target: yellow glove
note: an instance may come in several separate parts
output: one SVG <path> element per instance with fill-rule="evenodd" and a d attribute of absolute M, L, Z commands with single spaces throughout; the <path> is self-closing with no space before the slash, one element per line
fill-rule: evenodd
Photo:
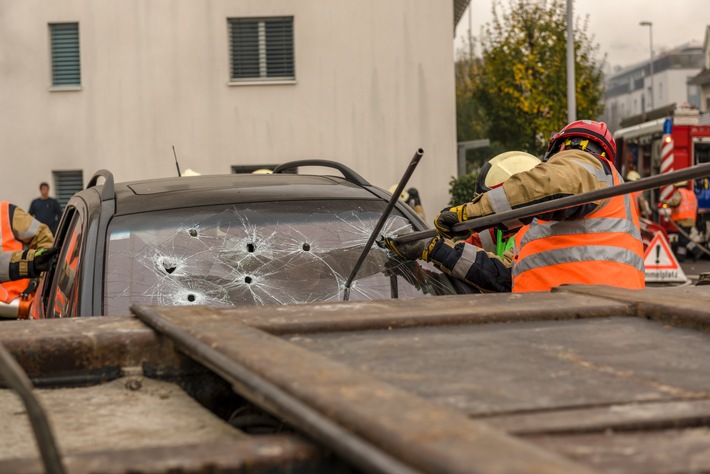
<path fill-rule="evenodd" d="M 443 236 L 448 238 L 459 237 L 466 237 L 472 233 L 470 230 L 456 231 L 452 230 L 454 225 L 467 220 L 466 209 L 467 203 L 459 206 L 443 209 L 437 216 L 434 222 L 435 227 L 438 233 Z"/>

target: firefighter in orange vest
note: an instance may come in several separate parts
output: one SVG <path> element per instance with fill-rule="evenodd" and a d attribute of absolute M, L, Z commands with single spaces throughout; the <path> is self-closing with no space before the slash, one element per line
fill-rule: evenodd
<path fill-rule="evenodd" d="M 676 227 L 683 232 L 678 232 L 678 241 L 676 249 L 676 256 L 679 262 L 685 262 L 689 252 L 695 262 L 702 256 L 702 251 L 698 245 L 689 238 L 691 232 L 695 225 L 697 216 L 698 204 L 697 198 L 693 190 L 689 189 L 687 181 L 682 181 L 674 184 L 675 189 L 670 199 L 666 202 L 671 210 L 671 219 Z"/>
<path fill-rule="evenodd" d="M 546 291 L 563 284 L 601 284 L 632 289 L 645 288 L 644 255 L 638 217 L 627 194 L 500 225 L 503 230 L 520 228 L 515 237 L 515 252 L 512 269 L 512 292 L 533 292 Z M 459 222 L 530 205 L 620 184 L 624 181 L 613 165 L 617 147 L 605 123 L 580 119 L 567 125 L 551 139 L 542 164 L 511 177 L 501 186 L 476 197 L 469 203 L 441 210 L 435 221 L 438 233 L 446 237 L 467 236 L 471 231 L 454 232 L 452 227 Z"/>
<path fill-rule="evenodd" d="M 0 202 L 0 241 L 3 249 L 0 255 L 0 317 L 7 318 L 17 318 L 19 309 L 23 300 L 28 305 L 33 290 L 30 279 L 38 277 L 42 272 L 47 270 L 51 261 L 57 250 L 53 246 L 53 236 L 48 227 L 32 217 L 20 208 L 8 202 Z"/>
<path fill-rule="evenodd" d="M 494 229 L 487 229 L 473 235 L 464 241 L 456 241 L 439 237 L 398 244 L 386 237 L 384 244 L 396 254 L 402 258 L 410 260 L 420 259 L 432 263 L 445 273 L 467 283 L 482 292 L 511 292 L 511 267 L 514 253 L 512 233 Z M 474 197 L 499 186 L 512 175 L 529 170 L 541 163 L 539 158 L 521 151 L 510 151 L 495 156 L 482 167 L 478 177 Z"/>

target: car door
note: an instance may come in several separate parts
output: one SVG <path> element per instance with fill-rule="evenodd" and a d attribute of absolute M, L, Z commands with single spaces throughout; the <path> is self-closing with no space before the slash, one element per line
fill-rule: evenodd
<path fill-rule="evenodd" d="M 67 206 L 55 238 L 55 245 L 61 248 L 57 261 L 51 269 L 42 276 L 31 310 L 31 317 L 35 319 L 66 317 L 74 317 L 78 315 L 79 308 L 80 278 L 82 270 L 82 255 L 85 245 L 86 228 L 84 214 L 77 207 Z"/>

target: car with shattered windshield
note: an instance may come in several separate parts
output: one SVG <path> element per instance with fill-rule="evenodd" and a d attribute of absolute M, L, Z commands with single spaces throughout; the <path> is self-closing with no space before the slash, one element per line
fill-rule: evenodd
<path fill-rule="evenodd" d="M 179 177 L 115 183 L 112 174 L 104 169 L 94 174 L 87 187 L 70 198 L 55 237 L 61 249 L 56 262 L 42 277 L 31 310 L 31 318 L 46 318 L 129 314 L 130 304 L 236 306 L 343 301 L 345 285 L 391 196 L 341 164 L 321 159 L 280 164 L 272 174 L 243 174 Z M 401 261 L 385 250 L 373 245 L 351 284 L 348 299 L 355 301 L 464 293 L 470 291 L 466 285 L 452 279 L 425 262 Z M 387 235 L 428 228 L 421 218 L 402 201 L 398 201 L 379 234 Z M 295 173 L 303 166 L 333 167 L 341 176 Z"/>

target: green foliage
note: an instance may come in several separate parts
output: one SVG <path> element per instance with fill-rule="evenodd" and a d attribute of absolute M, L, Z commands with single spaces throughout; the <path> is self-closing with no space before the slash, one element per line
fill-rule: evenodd
<path fill-rule="evenodd" d="M 478 175 L 477 169 L 475 172 L 466 174 L 458 178 L 452 177 L 449 183 L 449 191 L 451 198 L 449 205 L 454 206 L 470 201 L 474 195 L 476 183 Z"/>
<path fill-rule="evenodd" d="M 502 7 L 503 0 L 493 0 L 493 22 L 486 25 L 479 41 L 482 53 L 480 58 L 468 57 L 457 62 L 457 115 L 459 141 L 477 138 L 488 138 L 493 142 L 500 142 L 506 150 L 522 150 L 541 156 L 551 135 L 567 124 L 566 35 L 566 13 L 565 0 L 507 0 L 508 8 Z M 596 119 L 603 111 L 601 62 L 594 59 L 599 49 L 587 34 L 588 18 L 581 22 L 578 18 L 575 22 L 574 42 L 575 46 L 576 116 L 580 119 Z"/>

